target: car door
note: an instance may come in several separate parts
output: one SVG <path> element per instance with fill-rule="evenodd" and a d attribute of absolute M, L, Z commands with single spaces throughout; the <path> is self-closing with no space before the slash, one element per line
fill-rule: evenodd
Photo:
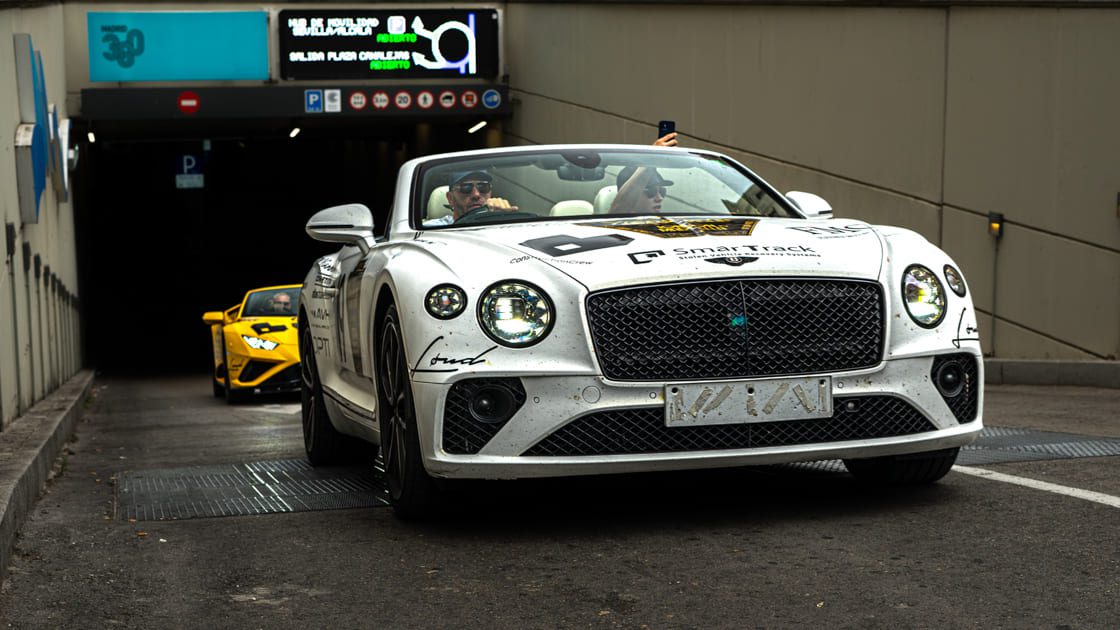
<path fill-rule="evenodd" d="M 338 287 L 334 297 L 335 327 L 335 346 L 337 350 L 338 382 L 333 385 L 337 391 L 349 404 L 347 410 L 353 419 L 374 428 L 375 395 L 372 362 L 362 347 L 373 342 L 369 337 L 372 331 L 361 315 L 369 310 L 370 294 L 369 266 L 371 258 L 369 254 L 363 255 L 360 249 L 347 247 L 340 257 L 340 263 Z"/>

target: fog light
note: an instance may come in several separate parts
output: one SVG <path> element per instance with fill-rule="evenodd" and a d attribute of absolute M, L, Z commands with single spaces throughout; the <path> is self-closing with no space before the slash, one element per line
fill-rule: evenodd
<path fill-rule="evenodd" d="M 946 398 L 953 398 L 961 394 L 964 388 L 965 380 L 965 375 L 964 370 L 960 363 L 956 361 L 949 361 L 939 366 L 934 375 L 935 384 L 942 396 Z"/>
<path fill-rule="evenodd" d="M 472 416 L 477 421 L 489 424 L 503 423 L 509 419 L 516 410 L 517 404 L 510 392 L 501 387 L 491 386 L 486 386 L 477 390 L 470 399 L 468 407 Z"/>

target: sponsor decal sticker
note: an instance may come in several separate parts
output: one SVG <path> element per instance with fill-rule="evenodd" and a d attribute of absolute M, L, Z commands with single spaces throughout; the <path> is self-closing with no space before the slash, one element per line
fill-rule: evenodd
<path fill-rule="evenodd" d="M 628 219 L 590 223 L 580 223 L 579 225 L 632 231 L 667 238 L 703 236 L 747 236 L 751 234 L 758 223 L 758 219 L 728 218 L 700 219 L 691 218 L 687 219 L 644 219 Z"/>
<path fill-rule="evenodd" d="M 625 245 L 634 240 L 627 236 L 611 234 L 584 238 L 565 235 L 558 235 L 533 239 L 520 243 L 522 245 L 542 252 L 550 256 L 557 257 L 566 256 L 601 249 Z"/>
<path fill-rule="evenodd" d="M 703 260 L 707 262 L 732 266 L 740 266 L 744 264 L 754 262 L 761 256 L 780 257 L 821 257 L 813 248 L 802 245 L 781 246 L 775 245 L 753 245 L 744 245 L 690 248 L 682 247 L 674 248 L 667 253 L 662 250 L 655 250 L 631 253 L 627 255 L 634 264 L 646 264 L 658 258 L 670 255 L 679 260 Z"/>

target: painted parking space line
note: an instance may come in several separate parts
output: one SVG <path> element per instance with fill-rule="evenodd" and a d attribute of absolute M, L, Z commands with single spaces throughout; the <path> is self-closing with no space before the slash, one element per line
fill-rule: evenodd
<path fill-rule="evenodd" d="M 259 405 L 251 409 L 269 413 L 286 414 L 295 414 L 301 412 L 301 407 L 300 403 L 293 403 L 291 404 L 273 404 Z"/>
<path fill-rule="evenodd" d="M 978 477 L 995 480 L 1090 501 L 1116 508 L 1120 508 L 1120 497 L 1100 493 L 1007 474 L 992 471 L 984 469 L 958 465 L 952 467 L 953 471 Z"/>

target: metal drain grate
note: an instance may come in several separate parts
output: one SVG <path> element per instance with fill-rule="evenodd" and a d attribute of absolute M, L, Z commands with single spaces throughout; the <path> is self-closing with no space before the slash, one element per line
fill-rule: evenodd
<path fill-rule="evenodd" d="M 385 506 L 387 501 L 382 475 L 372 467 L 346 467 L 314 468 L 304 460 L 279 460 L 226 465 L 126 472 L 117 479 L 115 513 L 122 519 L 151 520 L 169 520 Z"/>
<path fill-rule="evenodd" d="M 1017 428 L 985 427 L 975 443 L 962 449 L 957 464 L 967 465 L 1109 456 L 1120 456 L 1120 439 L 1090 436 Z"/>
<path fill-rule="evenodd" d="M 1041 431 L 1023 428 L 985 427 L 974 443 L 962 448 L 956 463 L 962 465 L 979 465 L 1016 462 L 1110 456 L 1120 456 L 1120 439 Z M 846 469 L 840 460 L 824 460 L 820 461 L 781 465 L 786 468 L 794 468 L 803 472 L 828 473 L 845 473 Z"/>
<path fill-rule="evenodd" d="M 115 512 L 120 519 L 168 520 L 386 506 L 388 502 L 382 470 L 377 466 L 314 468 L 302 458 L 212 466 L 134 471 L 121 474 L 117 481 Z M 986 427 L 975 443 L 962 449 L 957 464 L 968 465 L 1120 455 L 1120 439 L 1002 427 Z M 842 474 L 847 471 L 838 459 L 776 466 L 775 468 L 811 474 Z"/>

